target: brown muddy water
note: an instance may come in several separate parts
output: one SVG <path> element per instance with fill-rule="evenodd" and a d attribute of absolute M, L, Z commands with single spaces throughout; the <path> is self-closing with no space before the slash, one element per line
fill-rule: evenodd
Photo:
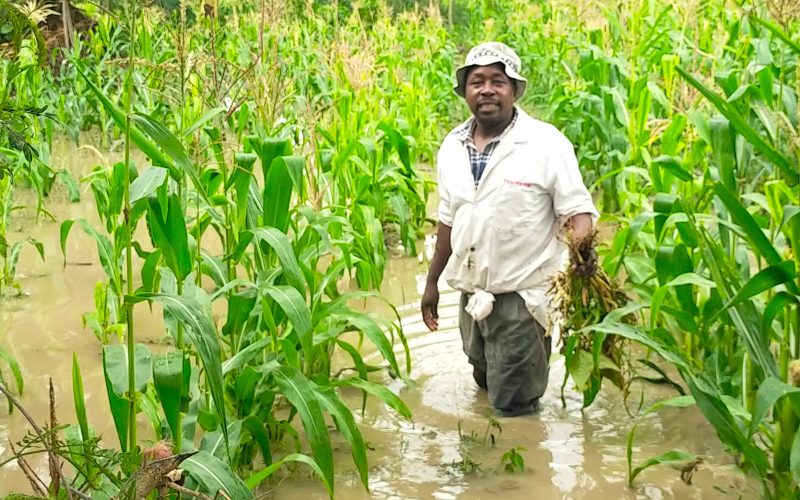
<path fill-rule="evenodd" d="M 633 490 L 627 486 L 626 436 L 637 418 L 629 416 L 616 389 L 604 387 L 593 406 L 582 412 L 580 394 L 567 391 L 566 408 L 561 407 L 559 389 L 564 372 L 563 359 L 553 356 L 550 384 L 539 415 L 498 420 L 501 430 L 492 427 L 484 445 L 490 411 L 486 395 L 473 384 L 470 368 L 461 350 L 456 320 L 458 295 L 450 290 L 442 293 L 440 309 L 440 332 L 427 332 L 418 314 L 419 298 L 427 266 L 416 259 L 398 258 L 390 260 L 382 292 L 399 309 L 412 354 L 412 387 L 386 377 L 385 382 L 406 401 L 414 416 L 411 423 L 372 399 L 363 416 L 357 412 L 370 452 L 370 492 L 363 491 L 346 446 L 341 442 L 337 450 L 336 498 L 346 499 L 586 499 L 700 499 L 755 498 L 760 496 L 757 481 L 741 474 L 721 446 L 713 430 L 696 409 L 666 409 L 650 417 L 639 427 L 634 452 L 635 464 L 674 448 L 689 451 L 705 459 L 688 486 L 681 481 L 680 471 L 664 465 L 641 473 Z M 26 296 L 0 301 L 0 345 L 19 361 L 27 384 L 21 402 L 40 423 L 48 413 L 47 382 L 53 378 L 60 423 L 75 423 L 71 385 L 72 356 L 75 352 L 82 367 L 90 422 L 109 446 L 117 445 L 102 378 L 100 342 L 81 323 L 81 314 L 92 309 L 95 283 L 103 277 L 92 241 L 76 229 L 68 243 L 66 267 L 59 248 L 59 224 L 63 219 L 83 217 L 96 223 L 91 193 L 85 191 L 82 203 L 70 204 L 58 192 L 47 204 L 59 222 L 38 221 L 23 217 L 15 221 L 11 241 L 31 235 L 46 244 L 46 262 L 41 262 L 31 248 L 24 251 L 18 277 Z M 302 470 L 264 493 L 269 499 L 326 499 L 325 490 Z M 9 457 L 9 441 L 18 442 L 29 429 L 19 412 L 8 415 L 0 412 L 0 460 Z M 86 174 L 98 160 L 97 154 L 60 145 L 53 153 L 63 167 Z M 156 344 L 162 336 L 158 310 L 152 316 L 146 307 L 138 307 L 136 320 L 141 342 Z M 0 494 L 31 491 L 16 463 L 0 468 Z M 525 472 L 510 474 L 502 470 L 501 456 L 516 447 L 525 460 Z M 674 394 L 660 387 L 640 386 L 632 399 L 644 398 L 645 405 Z M 345 402 L 355 410 L 360 409 L 360 396 L 348 394 Z M 44 460 L 33 463 L 43 475 L 47 468 Z M 369 303 L 365 306 L 385 315 L 386 310 Z M 365 360 L 379 361 L 373 352 L 365 352 Z"/>

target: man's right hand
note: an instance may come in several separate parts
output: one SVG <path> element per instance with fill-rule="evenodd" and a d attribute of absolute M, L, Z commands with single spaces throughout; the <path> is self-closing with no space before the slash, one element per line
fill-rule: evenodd
<path fill-rule="evenodd" d="M 438 312 L 439 292 L 436 284 L 427 284 L 421 300 L 421 308 L 423 320 L 430 331 L 436 331 L 438 328 Z"/>

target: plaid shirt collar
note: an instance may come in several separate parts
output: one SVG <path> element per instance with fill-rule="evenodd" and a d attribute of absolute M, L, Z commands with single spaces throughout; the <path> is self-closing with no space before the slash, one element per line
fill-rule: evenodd
<path fill-rule="evenodd" d="M 479 152 L 475 144 L 473 135 L 475 126 L 475 118 L 473 117 L 454 132 L 457 138 L 461 140 L 468 153 L 470 166 L 476 188 L 480 181 L 491 156 L 502 139 L 507 136 L 510 130 L 512 130 L 516 122 L 518 113 L 514 107 L 514 114 L 511 122 L 501 134 L 488 142 L 485 146 L 483 151 Z"/>
<path fill-rule="evenodd" d="M 467 146 L 477 149 L 474 143 L 474 138 L 473 138 L 476 121 L 474 116 L 453 131 L 453 134 Z M 512 120 L 501 134 L 491 140 L 487 145 L 498 142 L 504 138 L 513 128 L 516 123 L 519 113 L 515 106 Z"/>

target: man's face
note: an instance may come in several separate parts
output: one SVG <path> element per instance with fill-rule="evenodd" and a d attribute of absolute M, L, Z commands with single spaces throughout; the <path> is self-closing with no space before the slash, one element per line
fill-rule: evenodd
<path fill-rule="evenodd" d="M 469 70 L 465 84 L 465 98 L 470 109 L 480 125 L 491 128 L 510 120 L 513 114 L 513 107 L 515 90 L 514 83 L 505 73 L 502 63 L 497 63 L 490 66 L 477 66 Z"/>

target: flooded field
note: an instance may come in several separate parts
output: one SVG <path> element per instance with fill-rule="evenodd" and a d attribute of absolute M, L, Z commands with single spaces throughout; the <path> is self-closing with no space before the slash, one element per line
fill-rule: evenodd
<path fill-rule="evenodd" d="M 678 470 L 663 465 L 644 472 L 631 490 L 627 485 L 626 436 L 637 417 L 629 416 L 616 389 L 604 389 L 593 406 L 581 413 L 580 393 L 567 393 L 567 407 L 562 409 L 559 390 L 564 371 L 561 359 L 552 361 L 550 385 L 540 415 L 496 421 L 498 426 L 490 426 L 490 409 L 485 394 L 474 385 L 461 345 L 456 323 L 458 294 L 443 291 L 439 332 L 427 332 L 418 313 L 419 292 L 427 265 L 409 257 L 391 260 L 381 292 L 399 309 L 412 352 L 412 386 L 384 377 L 390 388 L 401 395 L 414 415 L 411 423 L 372 399 L 360 421 L 370 450 L 370 493 L 363 491 L 345 445 L 337 453 L 337 498 L 350 499 L 528 499 L 532 498 L 605 499 L 634 498 L 663 499 L 755 498 L 760 491 L 756 482 L 742 475 L 722 448 L 712 428 L 695 408 L 680 410 L 668 409 L 649 417 L 637 434 L 634 460 L 637 465 L 649 457 L 675 448 L 693 453 L 704 459 L 690 486 L 683 483 Z M 59 221 L 80 217 L 96 219 L 90 195 L 78 204 L 70 204 L 56 194 L 48 205 L 58 222 L 21 217 L 14 225 L 13 239 L 31 236 L 45 243 L 46 261 L 42 263 L 33 251 L 24 251 L 18 279 L 26 296 L 7 299 L 0 303 L 0 342 L 20 363 L 27 385 L 21 403 L 41 422 L 48 413 L 47 382 L 53 377 L 60 423 L 75 422 L 71 384 L 72 353 L 76 354 L 83 370 L 89 420 L 110 446 L 116 444 L 102 377 L 100 342 L 81 323 L 81 314 L 93 308 L 93 289 L 102 275 L 93 241 L 76 230 L 68 241 L 66 266 L 59 250 Z M 299 472 L 264 495 L 278 499 L 322 499 L 328 496 L 320 484 Z M 18 411 L 10 415 L 0 414 L 0 458 L 9 457 L 9 441 L 19 441 L 29 428 Z M 163 335 L 157 308 L 152 316 L 145 306 L 136 309 L 142 342 L 157 344 Z M 0 470 L 0 494 L 30 490 L 22 473 L 13 462 Z M 504 472 L 500 458 L 513 447 L 525 460 L 525 472 L 513 474 Z M 637 404 L 641 390 L 645 404 L 672 394 L 660 387 L 640 386 L 633 388 Z M 68 157 L 75 172 L 86 172 L 96 159 L 86 151 Z M 360 409 L 360 397 L 353 392 L 344 398 L 351 408 Z M 45 472 L 44 459 L 32 462 Z"/>

